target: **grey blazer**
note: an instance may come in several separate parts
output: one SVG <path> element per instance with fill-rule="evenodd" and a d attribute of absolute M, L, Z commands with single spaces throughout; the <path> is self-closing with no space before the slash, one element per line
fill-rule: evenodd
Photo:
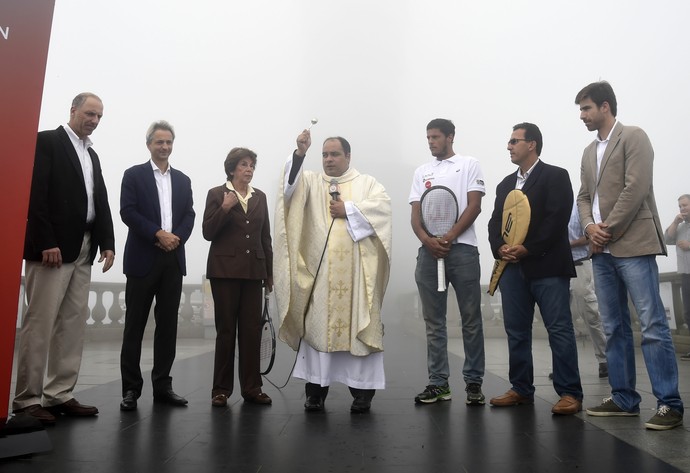
<path fill-rule="evenodd" d="M 663 232 L 659 218 L 653 190 L 653 166 L 654 152 L 649 138 L 641 128 L 632 126 L 625 126 L 618 121 L 614 128 L 602 160 L 600 172 L 597 177 L 596 139 L 584 151 L 581 164 L 581 186 L 577 199 L 578 210 L 583 227 L 594 222 L 592 208 L 595 192 L 598 191 L 601 216 L 612 236 L 608 247 L 611 254 L 616 257 L 630 257 L 648 255 L 666 254 Z"/>

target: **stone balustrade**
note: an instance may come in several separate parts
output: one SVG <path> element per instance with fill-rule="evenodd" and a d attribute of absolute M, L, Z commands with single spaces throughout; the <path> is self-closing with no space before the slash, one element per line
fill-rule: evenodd
<path fill-rule="evenodd" d="M 90 315 L 87 324 L 87 338 L 92 339 L 103 339 L 120 338 L 124 325 L 125 303 L 124 298 L 125 282 L 91 282 L 89 296 Z M 204 280 L 204 284 L 184 284 L 179 312 L 178 337 L 213 337 L 213 309 L 208 284 Z M 690 346 L 690 334 L 683 318 L 683 303 L 680 290 L 681 282 L 680 275 L 674 272 L 660 274 L 661 292 L 677 347 Z M 487 295 L 488 286 L 482 286 L 482 298 L 481 305 L 486 335 L 492 337 L 492 327 L 496 327 L 496 334 L 501 334 L 503 329 L 500 290 L 493 296 Z M 395 304 L 399 314 L 421 318 L 421 309 L 416 291 L 408 294 L 396 297 L 397 303 L 386 299 L 384 309 Z M 459 337 L 460 318 L 454 295 L 450 294 L 448 298 L 448 317 L 449 335 Z M 22 316 L 26 308 L 24 293 L 24 279 L 22 278 L 21 294 L 17 325 L 20 326 Z M 153 314 L 150 314 L 146 337 L 150 336 L 153 329 Z M 632 317 L 634 328 L 639 331 L 639 324 L 636 317 Z"/>
<path fill-rule="evenodd" d="M 121 338 L 124 326 L 125 306 L 125 282 L 91 282 L 90 287 L 89 303 L 90 313 L 87 323 L 87 339 L 98 340 L 116 338 Z M 183 284 L 181 300 L 178 315 L 179 319 L 178 332 L 179 337 L 204 337 L 202 284 Z M 17 327 L 21 327 L 21 320 L 26 308 L 26 300 L 24 294 L 24 278 L 22 278 L 20 305 L 17 320 Z M 146 337 L 150 336 L 154 326 L 152 307 L 147 326 Z"/>

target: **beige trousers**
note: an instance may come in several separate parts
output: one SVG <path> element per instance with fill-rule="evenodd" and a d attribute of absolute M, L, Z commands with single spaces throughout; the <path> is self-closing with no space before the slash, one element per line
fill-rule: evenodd
<path fill-rule="evenodd" d="M 12 407 L 16 410 L 35 404 L 41 404 L 46 407 L 61 404 L 73 398 L 72 392 L 77 381 L 81 363 L 85 326 L 89 315 L 88 302 L 91 271 L 90 250 L 90 233 L 86 233 L 79 256 L 75 262 L 64 264 L 59 268 L 48 268 L 37 262 L 26 261 L 25 269 L 26 291 L 28 307 L 23 319 L 18 350 L 16 392 Z"/>

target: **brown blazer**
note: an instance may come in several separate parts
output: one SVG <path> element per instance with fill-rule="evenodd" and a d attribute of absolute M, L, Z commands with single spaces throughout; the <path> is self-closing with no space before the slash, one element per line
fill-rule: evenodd
<path fill-rule="evenodd" d="M 272 276 L 272 267 L 273 257 L 271 241 L 269 216 L 266 195 L 255 187 L 253 196 L 249 199 L 247 213 L 238 202 L 227 214 L 221 207 L 225 193 L 229 192 L 225 185 L 209 189 L 203 218 L 202 231 L 205 239 L 211 242 L 207 263 L 206 278 L 266 279 Z"/>
<path fill-rule="evenodd" d="M 614 128 L 602 160 L 599 176 L 597 176 L 596 140 L 585 148 L 581 164 L 581 186 L 577 199 L 578 209 L 583 228 L 589 223 L 593 223 L 592 203 L 597 189 L 602 220 L 609 225 L 608 230 L 613 236 L 607 248 L 614 257 L 629 257 L 662 254 L 666 255 L 666 247 L 663 238 L 663 231 L 659 218 L 653 190 L 653 166 L 654 152 L 648 136 L 642 129 L 632 126 L 625 126 L 618 122 Z"/>

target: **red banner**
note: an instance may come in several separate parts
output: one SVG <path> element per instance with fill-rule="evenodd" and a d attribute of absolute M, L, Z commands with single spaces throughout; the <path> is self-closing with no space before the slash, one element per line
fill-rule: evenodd
<path fill-rule="evenodd" d="M 23 248 L 34 155 L 54 6 L 54 0 L 1 0 L 0 5 L 0 160 L 2 197 L 0 201 L 0 214 L 3 220 L 3 243 L 0 247 L 0 420 L 4 426 L 8 415 L 9 401 L 20 285 Z"/>

